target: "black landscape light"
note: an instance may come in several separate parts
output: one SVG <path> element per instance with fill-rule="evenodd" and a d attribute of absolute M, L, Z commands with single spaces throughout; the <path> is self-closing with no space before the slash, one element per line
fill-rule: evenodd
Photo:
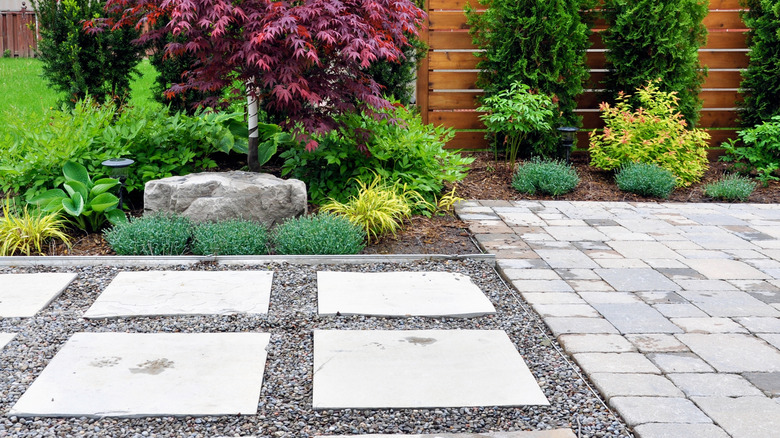
<path fill-rule="evenodd" d="M 129 173 L 129 166 L 134 164 L 134 160 L 127 158 L 113 158 L 100 163 L 104 166 L 109 168 L 109 176 L 118 180 L 120 184 L 119 189 L 119 202 L 118 207 L 121 211 L 123 207 L 123 188 Z"/>
<path fill-rule="evenodd" d="M 559 145 L 559 149 L 560 155 L 565 155 L 567 165 L 570 164 L 570 156 L 572 148 L 573 148 L 575 135 L 578 130 L 578 127 L 566 126 L 562 126 L 556 129 L 562 134 Z"/>

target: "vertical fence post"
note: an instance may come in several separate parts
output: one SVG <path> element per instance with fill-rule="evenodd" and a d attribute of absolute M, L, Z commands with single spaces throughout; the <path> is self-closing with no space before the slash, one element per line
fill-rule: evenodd
<path fill-rule="evenodd" d="M 421 61 L 417 72 L 416 91 L 416 96 L 417 104 L 420 109 L 420 113 L 423 123 L 429 123 L 428 119 L 429 109 L 429 67 L 430 47 L 426 56 Z M 424 5 L 424 9 L 426 13 L 426 17 L 423 28 L 420 32 L 420 39 L 428 46 L 429 40 L 429 22 L 427 17 L 429 10 L 429 1 L 425 0 Z"/>

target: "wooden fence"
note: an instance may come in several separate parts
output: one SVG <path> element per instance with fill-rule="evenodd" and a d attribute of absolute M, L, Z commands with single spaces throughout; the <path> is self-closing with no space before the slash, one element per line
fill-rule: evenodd
<path fill-rule="evenodd" d="M 2 11 L 0 14 L 0 55 L 5 54 L 8 49 L 13 57 L 34 57 L 37 49 L 37 36 L 36 17 L 34 12 L 30 11 L 13 11 L 15 12 Z"/>
<path fill-rule="evenodd" d="M 476 0 L 427 0 L 428 26 L 422 37 L 431 47 L 418 72 L 417 97 L 425 122 L 448 126 L 460 130 L 485 129 L 478 117 L 475 99 L 481 92 L 476 86 L 478 58 L 474 54 L 479 51 L 472 45 L 463 8 L 468 1 L 476 8 L 481 7 Z M 736 137 L 736 116 L 735 103 L 739 98 L 740 69 L 746 68 L 748 62 L 745 25 L 741 22 L 739 0 L 710 0 L 710 10 L 704 22 L 709 32 L 707 44 L 699 50 L 700 61 L 710 69 L 701 94 L 703 105 L 698 126 L 707 129 L 712 137 L 711 146 L 717 146 L 726 139 Z M 585 92 L 579 99 L 577 112 L 583 116 L 583 129 L 590 130 L 603 126 L 598 111 L 600 82 L 605 74 L 605 50 L 599 34 L 606 25 L 597 23 L 591 38 L 592 45 L 587 54 L 587 63 L 590 68 L 591 76 Z M 463 149 L 481 149 L 487 147 L 483 132 L 459 131 L 447 147 Z M 578 147 L 587 146 L 587 131 L 578 133 Z"/>

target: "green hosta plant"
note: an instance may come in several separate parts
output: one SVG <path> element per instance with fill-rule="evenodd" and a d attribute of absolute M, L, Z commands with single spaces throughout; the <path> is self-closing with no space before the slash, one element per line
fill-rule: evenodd
<path fill-rule="evenodd" d="M 601 104 L 600 109 L 606 126 L 600 135 L 594 130 L 590 135 L 590 145 L 591 165 L 606 170 L 614 170 L 630 162 L 652 163 L 670 171 L 675 175 L 679 186 L 687 186 L 699 180 L 708 167 L 707 150 L 707 140 L 711 137 L 702 129 L 690 129 L 682 114 L 677 109 L 678 99 L 675 92 L 664 92 L 659 89 L 659 81 L 656 80 L 637 90 L 638 107 L 634 109 L 630 103 L 631 95 L 620 94 L 614 107 L 606 103 Z"/>
<path fill-rule="evenodd" d="M 514 168 L 518 152 L 526 137 L 530 133 L 537 133 L 552 130 L 551 122 L 553 115 L 553 103 L 550 96 L 540 93 L 532 93 L 527 85 L 517 82 L 513 82 L 509 89 L 503 90 L 494 95 L 485 98 L 478 110 L 488 112 L 479 117 L 491 133 L 505 135 L 510 166 Z"/>
<path fill-rule="evenodd" d="M 117 208 L 119 201 L 117 197 L 108 191 L 119 184 L 118 180 L 110 178 L 104 178 L 92 181 L 85 167 L 69 160 L 63 167 L 63 174 L 65 178 L 63 185 L 64 189 L 51 189 L 30 200 L 30 203 L 39 206 L 43 212 L 57 212 L 62 211 L 73 225 L 82 230 L 89 231 L 98 231 L 107 221 L 113 224 L 121 223 L 127 220 L 125 213 Z"/>

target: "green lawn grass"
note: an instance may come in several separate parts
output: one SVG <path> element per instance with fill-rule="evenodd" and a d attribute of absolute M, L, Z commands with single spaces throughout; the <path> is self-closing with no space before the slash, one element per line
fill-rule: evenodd
<path fill-rule="evenodd" d="M 42 64 L 41 60 L 28 58 L 0 58 L 0 97 L 0 123 L 4 122 L 15 113 L 30 114 L 41 114 L 46 110 L 57 106 L 58 97 L 56 91 L 51 89 L 41 76 Z M 161 106 L 152 97 L 151 88 L 156 78 L 157 73 L 148 60 L 144 60 L 137 66 L 142 75 L 134 80 L 131 86 L 132 93 L 129 104 L 145 106 L 152 105 Z"/>

